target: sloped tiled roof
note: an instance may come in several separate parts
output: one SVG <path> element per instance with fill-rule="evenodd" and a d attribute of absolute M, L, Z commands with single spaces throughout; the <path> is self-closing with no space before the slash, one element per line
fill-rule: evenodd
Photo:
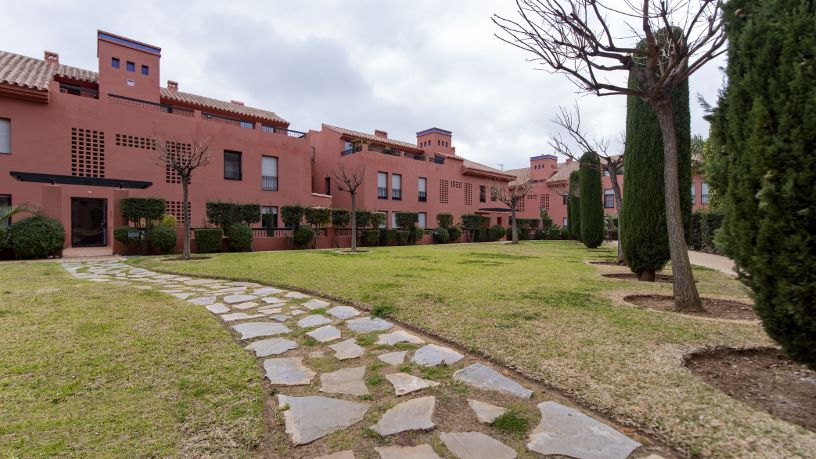
<path fill-rule="evenodd" d="M 377 136 L 359 131 L 352 130 L 330 125 L 324 123 L 321 127 L 346 136 L 356 138 L 363 140 L 390 145 L 395 147 L 409 149 L 415 151 L 422 151 L 417 145 L 397 140 Z"/>
<path fill-rule="evenodd" d="M 97 82 L 98 73 L 65 65 L 50 63 L 43 60 L 20 55 L 0 50 L 0 83 L 8 84 L 47 92 L 49 84 L 53 79 L 55 75 L 80 81 Z"/>
<path fill-rule="evenodd" d="M 513 175 L 508 171 L 503 171 L 469 160 L 462 158 L 457 156 L 456 158 L 463 160 L 463 167 L 467 170 L 471 170 L 490 174 L 504 177 L 508 179 L 512 179 Z"/>
<path fill-rule="evenodd" d="M 526 168 L 510 169 L 505 172 L 508 174 L 512 175 L 516 178 L 510 182 L 509 186 L 514 186 L 519 184 L 529 179 L 530 177 L 530 168 L 528 167 Z"/>
<path fill-rule="evenodd" d="M 161 98 L 168 101 L 201 107 L 224 112 L 231 113 L 237 115 L 263 119 L 275 122 L 289 124 L 286 120 L 280 117 L 273 112 L 261 109 L 193 94 L 170 89 L 162 87 L 160 91 Z"/>
<path fill-rule="evenodd" d="M 579 161 L 570 161 L 572 162 L 558 164 L 557 172 L 547 179 L 547 183 L 553 183 L 565 181 L 568 181 L 570 174 L 574 171 L 578 170 L 579 165 Z"/>

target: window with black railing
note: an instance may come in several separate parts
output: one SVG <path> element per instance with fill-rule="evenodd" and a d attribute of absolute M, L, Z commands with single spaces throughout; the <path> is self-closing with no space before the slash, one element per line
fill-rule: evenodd
<path fill-rule="evenodd" d="M 232 151 L 224 151 L 224 179 L 231 180 L 242 180 L 241 165 L 241 153 Z"/>
<path fill-rule="evenodd" d="M 419 202 L 426 202 L 427 200 L 427 192 L 423 191 L 419 191 L 419 195 L 418 198 Z"/>
<path fill-rule="evenodd" d="M 387 188 L 385 187 L 378 187 L 377 190 L 379 199 L 387 199 L 388 195 L 387 194 Z"/>
<path fill-rule="evenodd" d="M 479 190 L 479 201 L 483 203 L 486 202 L 486 186 L 480 185 Z"/>
<path fill-rule="evenodd" d="M 392 199 L 395 200 L 401 200 L 401 189 L 392 189 Z"/>
<path fill-rule="evenodd" d="M 79 96 L 91 98 L 98 99 L 99 93 L 98 89 L 79 86 L 66 83 L 60 83 L 59 86 L 60 92 L 63 93 Z"/>
<path fill-rule="evenodd" d="M 267 191 L 278 191 L 278 178 L 271 176 L 262 176 L 262 190 Z"/>

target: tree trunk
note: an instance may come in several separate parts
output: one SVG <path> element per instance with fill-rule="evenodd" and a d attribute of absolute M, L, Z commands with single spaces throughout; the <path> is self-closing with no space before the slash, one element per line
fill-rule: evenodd
<path fill-rule="evenodd" d="M 616 229 L 618 238 L 617 243 L 617 262 L 620 266 L 625 264 L 622 248 L 622 238 L 620 228 L 622 204 L 622 195 L 618 181 L 617 171 L 610 167 L 609 170 L 610 179 L 613 190 L 616 207 L 618 211 L 618 223 Z"/>
<path fill-rule="evenodd" d="M 184 239 L 182 259 L 188 260 L 191 258 L 190 249 L 190 226 L 189 203 L 189 190 L 188 192 L 189 179 L 183 177 L 182 181 L 183 195 L 183 211 Z"/>
<path fill-rule="evenodd" d="M 352 230 L 351 237 L 351 252 L 357 252 L 357 233 L 356 210 L 356 192 L 351 192 L 351 226 Z"/>
<path fill-rule="evenodd" d="M 516 217 L 516 212 L 515 203 L 514 201 L 511 207 L 511 211 L 512 225 L 511 229 L 512 233 L 512 243 L 514 244 L 518 244 L 518 235 Z"/>
<path fill-rule="evenodd" d="M 655 271 L 651 271 L 646 270 L 639 272 L 638 279 L 640 281 L 655 282 L 656 278 L 656 274 Z"/>
<path fill-rule="evenodd" d="M 652 105 L 660 125 L 664 149 L 664 186 L 666 221 L 673 276 L 673 292 L 676 310 L 684 312 L 693 311 L 703 311 L 701 301 L 694 281 L 685 238 L 681 209 L 679 190 L 678 163 L 677 159 L 678 153 L 677 139 L 674 125 L 673 112 L 670 94 L 666 93 L 663 97 L 653 102 Z"/>

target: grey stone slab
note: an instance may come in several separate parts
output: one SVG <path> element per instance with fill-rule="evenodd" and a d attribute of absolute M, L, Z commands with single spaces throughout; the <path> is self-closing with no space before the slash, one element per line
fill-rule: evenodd
<path fill-rule="evenodd" d="M 278 395 L 279 408 L 283 409 L 286 432 L 295 445 L 306 444 L 337 431 L 345 429 L 362 420 L 369 407 L 367 404 L 319 396 L 297 397 Z"/>
<path fill-rule="evenodd" d="M 314 458 L 315 459 L 356 459 L 353 450 L 346 450 L 339 452 L 321 456 Z"/>
<path fill-rule="evenodd" d="M 400 432 L 412 430 L 425 430 L 432 429 L 435 425 L 432 420 L 432 417 L 435 405 L 435 397 L 431 396 L 427 396 L 406 401 L 401 403 L 386 411 L 378 422 L 371 429 L 383 436 L 391 435 Z"/>
<path fill-rule="evenodd" d="M 396 351 L 398 352 L 393 352 L 382 354 L 377 357 L 380 360 L 390 365 L 398 365 L 403 363 L 405 358 L 407 354 L 407 351 Z"/>
<path fill-rule="evenodd" d="M 302 358 L 298 357 L 291 357 L 289 358 L 271 358 L 264 361 L 263 365 L 266 372 L 266 376 L 272 385 L 282 385 L 286 386 L 303 385 L 309 384 L 316 373 L 302 364 Z"/>
<path fill-rule="evenodd" d="M 206 307 L 209 311 L 215 314 L 222 314 L 230 311 L 230 308 L 221 303 L 213 303 L 215 304 L 207 305 Z"/>
<path fill-rule="evenodd" d="M 185 281 L 184 280 L 184 284 L 189 285 L 198 286 L 207 285 L 211 285 L 220 283 L 221 281 L 214 279 L 193 279 Z"/>
<path fill-rule="evenodd" d="M 272 355 L 279 355 L 298 347 L 297 342 L 282 338 L 272 338 L 253 342 L 244 348 L 254 352 L 256 356 L 260 358 Z"/>
<path fill-rule="evenodd" d="M 284 322 L 288 320 L 289 318 L 289 316 L 285 314 L 274 314 L 269 317 L 280 322 Z"/>
<path fill-rule="evenodd" d="M 321 343 L 329 342 L 341 338 L 341 332 L 335 326 L 327 325 L 311 331 L 306 334 Z"/>
<path fill-rule="evenodd" d="M 287 301 L 277 297 L 264 297 L 260 299 L 262 300 L 262 301 L 268 304 L 283 304 Z"/>
<path fill-rule="evenodd" d="M 267 314 L 267 315 L 278 314 L 282 312 L 282 308 L 280 307 L 263 307 L 258 309 L 259 314 L 260 313 Z"/>
<path fill-rule="evenodd" d="M 303 303 L 302 302 L 302 306 L 307 308 L 311 310 L 323 308 L 327 308 L 330 304 L 329 302 L 317 299 L 311 299 Z"/>
<path fill-rule="evenodd" d="M 310 315 L 300 319 L 297 323 L 299 327 L 304 328 L 310 328 L 327 324 L 331 323 L 331 320 L 324 316 L 320 315 Z"/>
<path fill-rule="evenodd" d="M 253 294 L 260 296 L 274 295 L 279 294 L 284 292 L 285 291 L 272 287 L 261 287 L 261 288 L 254 289 Z"/>
<path fill-rule="evenodd" d="M 414 447 L 404 446 L 395 446 L 375 447 L 374 450 L 379 454 L 381 459 L 441 459 L 434 451 L 430 445 L 424 444 L 413 446 Z"/>
<path fill-rule="evenodd" d="M 322 392 L 351 395 L 364 395 L 369 393 L 363 378 L 365 373 L 365 366 L 359 366 L 361 367 L 345 368 L 333 372 L 321 374 L 321 386 L 319 390 Z"/>
<path fill-rule="evenodd" d="M 434 344 L 429 344 L 422 347 L 415 352 L 412 358 L 412 361 L 423 366 L 436 366 L 444 363 L 449 365 L 460 361 L 464 356 L 452 349 Z"/>
<path fill-rule="evenodd" d="M 387 330 L 393 327 L 392 323 L 379 318 L 360 318 L 347 321 L 346 326 L 353 331 L 359 333 L 367 333 Z"/>
<path fill-rule="evenodd" d="M 554 402 L 550 401 L 537 404 L 541 414 L 541 421 L 529 436 L 527 447 L 532 451 L 545 455 L 565 455 L 580 459 L 623 459 L 629 456 L 640 444 L 607 425 L 596 420 L 576 410 Z"/>
<path fill-rule="evenodd" d="M 357 345 L 355 339 L 351 338 L 329 346 L 333 350 L 335 351 L 335 357 L 339 360 L 344 360 L 357 358 L 363 355 L 365 351 L 361 346 Z"/>
<path fill-rule="evenodd" d="M 235 325 L 231 328 L 242 334 L 241 339 L 248 339 L 265 336 L 273 336 L 290 332 L 291 331 L 288 327 L 276 322 L 248 322 Z"/>
<path fill-rule="evenodd" d="M 501 392 L 516 396 L 522 398 L 530 398 L 532 394 L 531 390 L 525 388 L 518 383 L 507 377 L 497 372 L 492 368 L 479 363 L 476 363 L 455 372 L 453 378 L 466 384 L 480 389 Z"/>
<path fill-rule="evenodd" d="M 491 423 L 497 418 L 507 412 L 507 409 L 473 399 L 468 399 L 468 404 L 476 416 L 479 422 L 487 424 Z"/>
<path fill-rule="evenodd" d="M 393 332 L 379 335 L 376 344 L 381 345 L 394 345 L 398 343 L 424 344 L 426 342 L 419 337 L 407 332 L 403 330 L 398 330 Z"/>
<path fill-rule="evenodd" d="M 258 307 L 259 303 L 252 301 L 248 301 L 250 302 L 245 302 L 231 305 L 233 308 L 241 310 L 246 310 Z"/>
<path fill-rule="evenodd" d="M 198 297 L 190 299 L 188 301 L 193 304 L 197 305 L 204 306 L 212 304 L 216 302 L 216 297 L 214 296 L 204 296 L 202 297 Z"/>
<path fill-rule="evenodd" d="M 360 315 L 360 312 L 356 309 L 352 307 L 348 306 L 334 306 L 326 312 L 336 318 L 343 320 L 349 319 Z"/>
<path fill-rule="evenodd" d="M 173 293 L 172 296 L 173 296 L 180 299 L 187 299 L 194 295 L 193 293 L 189 292 L 182 292 L 180 293 Z"/>
<path fill-rule="evenodd" d="M 233 304 L 242 303 L 254 300 L 258 298 L 258 297 L 254 295 L 242 294 L 235 294 L 231 295 L 228 295 L 223 298 L 223 301 L 228 304 Z"/>
<path fill-rule="evenodd" d="M 439 386 L 440 384 L 436 382 L 427 380 L 405 373 L 393 373 L 385 376 L 387 380 L 394 386 L 395 395 L 399 396 L 414 392 L 425 388 Z"/>
<path fill-rule="evenodd" d="M 223 321 L 227 322 L 231 322 L 241 320 L 245 320 L 261 318 L 266 316 L 262 314 L 248 314 L 244 312 L 236 312 L 234 313 L 230 313 L 221 315 L 220 317 Z"/>
<path fill-rule="evenodd" d="M 283 297 L 287 298 L 298 299 L 303 299 L 308 298 L 311 296 L 302 293 L 300 292 L 289 292 Z"/>
<path fill-rule="evenodd" d="M 441 432 L 440 438 L 447 448 L 459 459 L 515 459 L 517 455 L 516 451 L 512 448 L 493 438 L 481 432 L 469 432 L 453 433 Z"/>
<path fill-rule="evenodd" d="M 261 284 L 253 282 L 237 281 L 230 281 L 224 285 L 240 287 L 253 288 L 258 288 L 263 287 Z"/>
<path fill-rule="evenodd" d="M 294 308 L 291 309 L 287 312 L 292 315 L 299 315 L 305 313 L 305 311 L 300 309 Z"/>

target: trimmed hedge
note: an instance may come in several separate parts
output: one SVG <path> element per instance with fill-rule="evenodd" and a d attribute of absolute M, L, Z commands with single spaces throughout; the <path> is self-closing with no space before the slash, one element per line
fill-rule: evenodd
<path fill-rule="evenodd" d="M 450 242 L 454 242 L 459 240 L 462 234 L 462 229 L 456 226 L 455 226 L 448 229 Z"/>
<path fill-rule="evenodd" d="M 365 210 L 357 210 L 355 213 L 356 219 L 356 223 L 358 228 L 369 228 L 372 224 L 372 212 Z"/>
<path fill-rule="evenodd" d="M 443 227 L 435 229 L 433 233 L 434 237 L 434 242 L 438 244 L 444 244 L 450 242 L 450 235 L 448 229 Z"/>
<path fill-rule="evenodd" d="M 395 245 L 397 241 L 397 230 L 393 229 L 380 230 L 382 234 L 381 245 Z"/>
<path fill-rule="evenodd" d="M 324 207 L 309 207 L 304 210 L 304 215 L 307 222 L 309 224 L 314 228 L 321 228 L 327 226 L 331 221 L 331 209 Z"/>
<path fill-rule="evenodd" d="M 373 228 L 379 228 L 385 226 L 387 217 L 386 213 L 382 212 L 371 212 L 371 223 L 370 223 Z"/>
<path fill-rule="evenodd" d="M 400 229 L 407 230 L 411 229 L 415 227 L 418 221 L 418 213 L 414 212 L 395 212 L 395 220 L 397 225 Z"/>
<path fill-rule="evenodd" d="M 147 238 L 153 250 L 160 254 L 168 254 L 175 247 L 177 240 L 177 234 L 175 230 L 169 227 L 160 225 L 154 227 L 147 232 Z"/>
<path fill-rule="evenodd" d="M 238 220 L 237 210 L 234 203 L 218 201 L 209 201 L 205 203 L 206 211 L 206 216 L 209 223 L 225 230 L 234 222 Z"/>
<path fill-rule="evenodd" d="M 375 246 L 379 245 L 380 237 L 380 230 L 372 229 L 364 230 L 363 234 L 364 238 L 364 242 L 366 246 Z"/>
<path fill-rule="evenodd" d="M 258 204 L 236 204 L 238 212 L 239 221 L 249 226 L 254 223 L 257 223 L 261 221 L 261 206 Z"/>
<path fill-rule="evenodd" d="M 220 252 L 224 233 L 221 228 L 201 228 L 194 231 L 197 248 L 197 253 L 211 253 Z"/>
<path fill-rule="evenodd" d="M 45 258 L 59 253 L 65 242 L 65 231 L 63 226 L 59 221 L 40 215 L 36 215 L 13 223 L 9 229 L 9 241 L 16 258 Z"/>
<path fill-rule="evenodd" d="M 345 209 L 331 209 L 331 223 L 333 227 L 337 227 L 341 228 L 346 227 L 350 224 L 350 220 L 351 214 L 349 210 Z"/>
<path fill-rule="evenodd" d="M 294 236 L 293 240 L 296 248 L 304 248 L 308 247 L 311 243 L 315 236 L 315 233 L 312 227 L 308 225 L 300 225 L 294 232 Z"/>
<path fill-rule="evenodd" d="M 140 227 L 143 218 L 146 227 L 152 226 L 152 221 L 161 220 L 166 210 L 166 201 L 162 198 L 135 198 L 123 198 L 121 201 L 123 218 L 128 222 L 133 223 L 135 227 Z"/>
<path fill-rule="evenodd" d="M 297 228 L 300 226 L 303 219 L 304 209 L 301 205 L 293 205 L 291 206 L 282 206 L 280 209 L 281 220 L 286 228 Z"/>
<path fill-rule="evenodd" d="M 454 221 L 453 216 L 449 213 L 440 213 L 436 215 L 436 219 L 438 227 L 448 229 L 453 227 Z"/>
<path fill-rule="evenodd" d="M 581 239 L 587 248 L 594 249 L 601 245 L 604 239 L 604 227 L 603 192 L 601 180 L 601 169 L 599 156 L 594 153 L 588 152 L 581 156 L 579 169 L 580 181 L 580 205 Z"/>
<path fill-rule="evenodd" d="M 715 233 L 722 226 L 725 214 L 721 211 L 700 209 L 692 214 L 691 242 L 690 246 L 693 250 L 721 254 L 715 244 Z"/>
<path fill-rule="evenodd" d="M 409 235 L 409 239 L 412 244 L 415 244 L 420 241 L 423 237 L 426 231 L 422 228 L 414 228 L 413 230 L 413 234 Z"/>
<path fill-rule="evenodd" d="M 231 250 L 237 252 L 246 252 L 252 250 L 252 239 L 253 237 L 251 228 L 245 224 L 239 223 L 235 223 L 230 226 L 227 232 L 228 243 Z"/>
<path fill-rule="evenodd" d="M 410 232 L 405 230 L 396 230 L 395 232 L 397 245 L 403 246 L 408 244 L 409 240 L 409 236 Z"/>
<path fill-rule="evenodd" d="M 485 225 L 489 223 L 489 218 L 481 215 L 475 214 L 463 214 L 460 218 L 462 223 L 462 227 L 467 230 L 474 231 L 485 226 Z"/>
<path fill-rule="evenodd" d="M 489 230 L 489 239 L 492 241 L 497 241 L 504 237 L 508 233 L 503 226 L 497 225 L 493 225 Z"/>

